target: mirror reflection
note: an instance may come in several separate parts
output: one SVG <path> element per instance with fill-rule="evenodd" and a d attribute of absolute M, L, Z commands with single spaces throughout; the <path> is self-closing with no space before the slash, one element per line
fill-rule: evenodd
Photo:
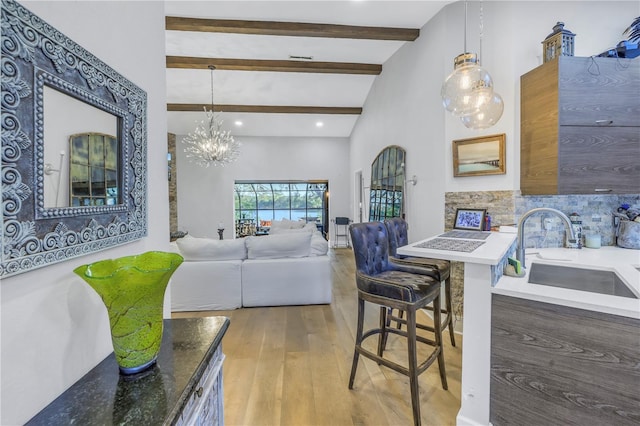
<path fill-rule="evenodd" d="M 113 205 L 117 204 L 118 191 L 117 166 L 117 141 L 115 136 L 96 133 L 72 135 L 70 139 L 70 168 L 71 184 L 70 205 L 75 206 L 92 206 Z"/>
<path fill-rule="evenodd" d="M 119 118 L 92 105 L 45 85 L 44 90 L 44 141 L 44 207 L 92 206 L 113 205 L 119 204 L 119 173 L 118 162 L 119 144 L 117 136 Z M 47 108 L 46 105 L 56 106 Z M 74 116 L 73 120 L 67 119 Z"/>
<path fill-rule="evenodd" d="M 405 161 L 406 154 L 405 150 L 398 146 L 388 146 L 381 151 L 373 162 L 371 169 L 370 203 L 369 216 L 369 221 L 382 221 L 388 218 L 404 216 Z"/>

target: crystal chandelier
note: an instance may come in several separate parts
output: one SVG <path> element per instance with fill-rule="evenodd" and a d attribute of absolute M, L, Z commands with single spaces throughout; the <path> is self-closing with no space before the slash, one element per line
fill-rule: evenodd
<path fill-rule="evenodd" d="M 202 120 L 195 130 L 181 141 L 187 146 L 184 150 L 188 159 L 202 167 L 217 166 L 224 166 L 237 160 L 239 156 L 239 150 L 240 144 L 236 142 L 230 132 L 222 130 L 222 126 L 223 120 L 214 113 L 213 92 L 213 72 L 216 68 L 210 64 L 211 76 L 211 110 L 207 111 L 206 107 L 203 107 L 206 116 L 206 120 Z"/>
<path fill-rule="evenodd" d="M 464 48 L 465 52 L 457 56 L 454 60 L 454 70 L 446 79 L 441 88 L 441 95 L 444 108 L 460 119 L 466 127 L 474 129 L 482 129 L 490 127 L 497 123 L 502 115 L 504 107 L 502 98 L 493 89 L 493 80 L 487 71 L 479 65 L 478 55 L 466 52 L 467 2 L 465 2 Z M 480 3 L 480 50 L 482 45 L 482 3 Z"/>

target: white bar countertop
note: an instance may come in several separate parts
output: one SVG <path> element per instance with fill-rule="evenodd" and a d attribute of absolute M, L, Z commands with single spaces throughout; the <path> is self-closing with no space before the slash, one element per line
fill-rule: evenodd
<path fill-rule="evenodd" d="M 397 248 L 397 253 L 403 255 L 441 259 L 488 265 L 497 265 L 504 256 L 517 237 L 515 233 L 507 233 L 491 232 L 489 236 L 482 245 L 477 248 L 472 252 L 467 252 L 421 248 L 416 246 L 423 243 L 440 237 L 438 236 L 432 237 Z"/>
<path fill-rule="evenodd" d="M 640 251 L 613 247 L 603 247 L 599 249 L 584 248 L 580 250 L 555 248 L 527 250 L 525 277 L 501 276 L 494 286 L 490 286 L 494 276 L 493 268 L 502 267 L 501 262 L 518 237 L 513 233 L 491 232 L 484 244 L 469 252 L 415 247 L 440 237 L 436 236 L 398 248 L 397 252 L 402 255 L 450 260 L 465 263 L 464 282 L 464 306 L 463 327 L 465 332 L 463 338 L 461 393 L 461 406 L 456 419 L 457 425 L 489 425 L 490 411 L 490 380 L 491 303 L 492 293 L 634 318 L 640 318 L 640 299 L 636 299 L 528 283 L 529 271 L 533 263 L 543 263 L 561 265 L 569 267 L 609 270 L 616 272 L 633 293 L 640 297 Z"/>
<path fill-rule="evenodd" d="M 636 296 L 640 296 L 640 251 L 610 246 L 605 246 L 598 249 L 584 248 L 579 250 L 564 248 L 528 249 L 525 256 L 526 262 L 525 277 L 519 277 L 503 276 L 492 289 L 493 293 L 582 309 L 640 319 L 640 299 L 609 295 L 536 284 L 528 283 L 529 272 L 533 263 L 543 263 L 578 268 L 614 271 Z"/>

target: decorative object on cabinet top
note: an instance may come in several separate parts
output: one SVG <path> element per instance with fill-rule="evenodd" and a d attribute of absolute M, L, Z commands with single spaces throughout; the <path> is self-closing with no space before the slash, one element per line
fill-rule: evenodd
<path fill-rule="evenodd" d="M 640 17 L 636 17 L 631 24 L 622 34 L 628 36 L 628 38 L 619 42 L 616 47 L 608 50 L 597 56 L 604 57 L 634 58 L 640 55 L 640 49 L 639 45 L 640 41 Z"/>
<path fill-rule="evenodd" d="M 567 29 L 564 28 L 564 22 L 557 22 L 553 28 L 553 32 L 548 35 L 542 43 L 543 47 L 543 64 L 560 56 L 574 56 L 574 48 L 575 46 L 574 39 L 576 35 Z"/>
<path fill-rule="evenodd" d="M 146 153 L 147 135 L 147 93 L 16 1 L 2 0 L 2 7 L 2 173 L 2 226 L 3 248 L 0 254 L 0 278 L 13 275 L 136 240 L 147 235 Z M 117 194 L 112 205 L 99 201 L 86 206 L 47 206 L 45 189 L 46 163 L 59 160 L 60 148 L 68 149 L 68 135 L 87 131 L 87 123 L 80 115 L 96 117 L 90 124 L 108 118 L 116 130 L 118 144 L 117 173 L 118 186 L 112 192 Z"/>
<path fill-rule="evenodd" d="M 104 260 L 75 268 L 74 272 L 79 276 L 99 294 L 108 312 L 112 341 L 117 362 L 122 374 L 134 374 L 145 370 L 155 363 L 161 344 L 163 324 L 163 310 L 165 291 L 172 275 L 184 260 L 182 256 L 176 253 L 152 251 L 137 255 Z"/>

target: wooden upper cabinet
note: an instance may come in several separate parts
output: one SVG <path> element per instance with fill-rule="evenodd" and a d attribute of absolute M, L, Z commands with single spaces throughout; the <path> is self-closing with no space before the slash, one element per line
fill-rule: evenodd
<path fill-rule="evenodd" d="M 560 57 L 521 76 L 521 193 L 526 195 L 617 193 L 640 193 L 640 59 Z"/>

